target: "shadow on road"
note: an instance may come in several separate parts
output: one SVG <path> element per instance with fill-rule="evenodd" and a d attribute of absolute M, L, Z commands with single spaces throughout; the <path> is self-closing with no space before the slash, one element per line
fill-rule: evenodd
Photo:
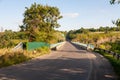
<path fill-rule="evenodd" d="M 47 59 L 43 60 L 37 59 L 31 62 L 19 65 L 12 67 L 5 68 L 0 70 L 0 80 L 11 80 L 9 79 L 14 80 L 12 79 L 17 80 L 84 80 L 86 79 L 86 75 L 88 75 L 88 71 L 86 70 L 89 70 L 89 67 L 83 64 L 80 64 L 81 61 L 86 62 L 88 62 L 88 59 L 79 59 L 67 58 L 63 57 L 60 59 Z"/>
<path fill-rule="evenodd" d="M 72 50 L 59 50 L 56 52 L 67 52 L 72 53 L 70 52 L 82 53 L 86 53 L 86 50 L 80 50 L 76 51 Z"/>
<path fill-rule="evenodd" d="M 4 68 L 0 70 L 0 80 L 87 80 L 87 78 L 91 75 L 89 74 L 90 66 L 89 68 L 90 63 L 88 59 L 87 58 L 81 59 L 76 59 L 70 58 L 62 57 L 59 59 L 43 59 L 45 60 L 37 59 L 24 64 L 18 65 L 17 65 L 13 67 Z M 110 77 L 105 78 L 104 80 L 111 80 Z M 96 79 L 99 80 L 101 79 Z M 86 65 L 87 64 L 89 65 Z"/>
<path fill-rule="evenodd" d="M 86 50 L 86 48 L 82 46 L 72 43 L 71 43 L 73 46 L 80 50 Z"/>
<path fill-rule="evenodd" d="M 61 49 L 61 50 L 53 52 L 52 55 L 49 56 L 44 58 L 39 58 L 29 61 L 28 62 L 13 66 L 5 68 L 0 69 L 0 80 L 116 80 L 110 75 L 112 74 L 109 74 L 111 67 L 109 67 L 108 63 L 103 57 L 95 56 L 94 54 L 90 53 L 85 50 L 81 49 L 80 46 L 76 45 L 72 46 L 71 44 L 67 42 Z M 106 75 L 108 76 L 105 76 Z"/>

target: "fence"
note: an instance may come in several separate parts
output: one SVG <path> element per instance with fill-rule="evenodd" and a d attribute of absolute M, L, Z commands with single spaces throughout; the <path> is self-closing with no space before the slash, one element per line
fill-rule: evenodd
<path fill-rule="evenodd" d="M 74 44 L 80 45 L 81 47 L 81 48 L 86 49 L 90 50 L 88 49 L 94 50 L 94 45 L 90 44 L 85 44 L 78 42 L 71 42 Z"/>
<path fill-rule="evenodd" d="M 27 50 L 32 50 L 42 47 L 50 47 L 50 44 L 43 42 L 27 42 L 26 46 L 27 48 Z"/>
<path fill-rule="evenodd" d="M 50 44 L 43 42 L 21 42 L 11 50 L 15 51 L 18 50 L 24 50 L 22 49 L 29 50 L 34 50 L 38 48 L 44 47 L 48 47 L 53 50 L 56 50 L 56 46 L 57 47 L 63 44 L 65 42 L 61 42 L 54 44 Z"/>
<path fill-rule="evenodd" d="M 115 58 L 118 60 L 120 60 L 120 54 L 116 53 L 112 51 L 102 49 L 98 48 L 95 48 L 95 50 L 103 51 L 104 52 L 110 54 Z"/>
<path fill-rule="evenodd" d="M 21 42 L 11 50 L 14 50 L 12 51 L 22 50 L 23 48 L 23 42 Z"/>
<path fill-rule="evenodd" d="M 50 45 L 50 49 L 53 50 L 57 50 L 57 47 L 63 44 L 65 42 L 58 42 L 60 43 L 52 44 Z"/>
<path fill-rule="evenodd" d="M 118 60 L 120 60 L 120 54 L 116 53 L 112 51 L 102 49 L 98 48 L 94 48 L 94 45 L 89 44 L 85 44 L 77 42 L 71 42 L 73 43 L 81 46 L 81 48 L 85 49 L 89 49 L 102 51 L 110 54 L 114 56 L 113 57 L 117 59 Z"/>

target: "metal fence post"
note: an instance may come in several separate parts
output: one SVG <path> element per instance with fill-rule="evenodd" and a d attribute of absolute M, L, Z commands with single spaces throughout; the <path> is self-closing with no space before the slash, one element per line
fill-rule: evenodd
<path fill-rule="evenodd" d="M 117 60 L 119 60 L 120 55 L 118 53 L 117 56 Z"/>
<path fill-rule="evenodd" d="M 114 58 L 116 54 L 116 53 L 114 51 L 113 56 Z"/>

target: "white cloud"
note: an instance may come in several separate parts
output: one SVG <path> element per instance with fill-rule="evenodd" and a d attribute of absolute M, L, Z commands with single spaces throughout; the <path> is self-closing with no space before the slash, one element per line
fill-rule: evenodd
<path fill-rule="evenodd" d="M 23 24 L 22 20 L 17 20 L 13 22 L 13 24 L 18 25 L 18 26 Z"/>
<path fill-rule="evenodd" d="M 62 14 L 64 18 L 65 17 L 75 18 L 79 16 L 79 13 L 64 13 Z"/>

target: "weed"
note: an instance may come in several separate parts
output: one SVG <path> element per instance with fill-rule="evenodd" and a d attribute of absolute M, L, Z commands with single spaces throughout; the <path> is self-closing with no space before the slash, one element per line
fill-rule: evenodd
<path fill-rule="evenodd" d="M 22 51 L 24 50 L 18 51 L 11 51 L 7 49 L 5 49 L 5 53 L 3 54 L 1 54 L 0 59 L 0 69 L 2 67 L 6 67 L 11 65 L 18 64 L 22 62 L 24 62 L 36 57 L 40 56 L 44 54 L 46 54 L 50 52 L 50 49 L 47 47 L 44 47 L 37 49 L 35 54 L 34 51 Z"/>

